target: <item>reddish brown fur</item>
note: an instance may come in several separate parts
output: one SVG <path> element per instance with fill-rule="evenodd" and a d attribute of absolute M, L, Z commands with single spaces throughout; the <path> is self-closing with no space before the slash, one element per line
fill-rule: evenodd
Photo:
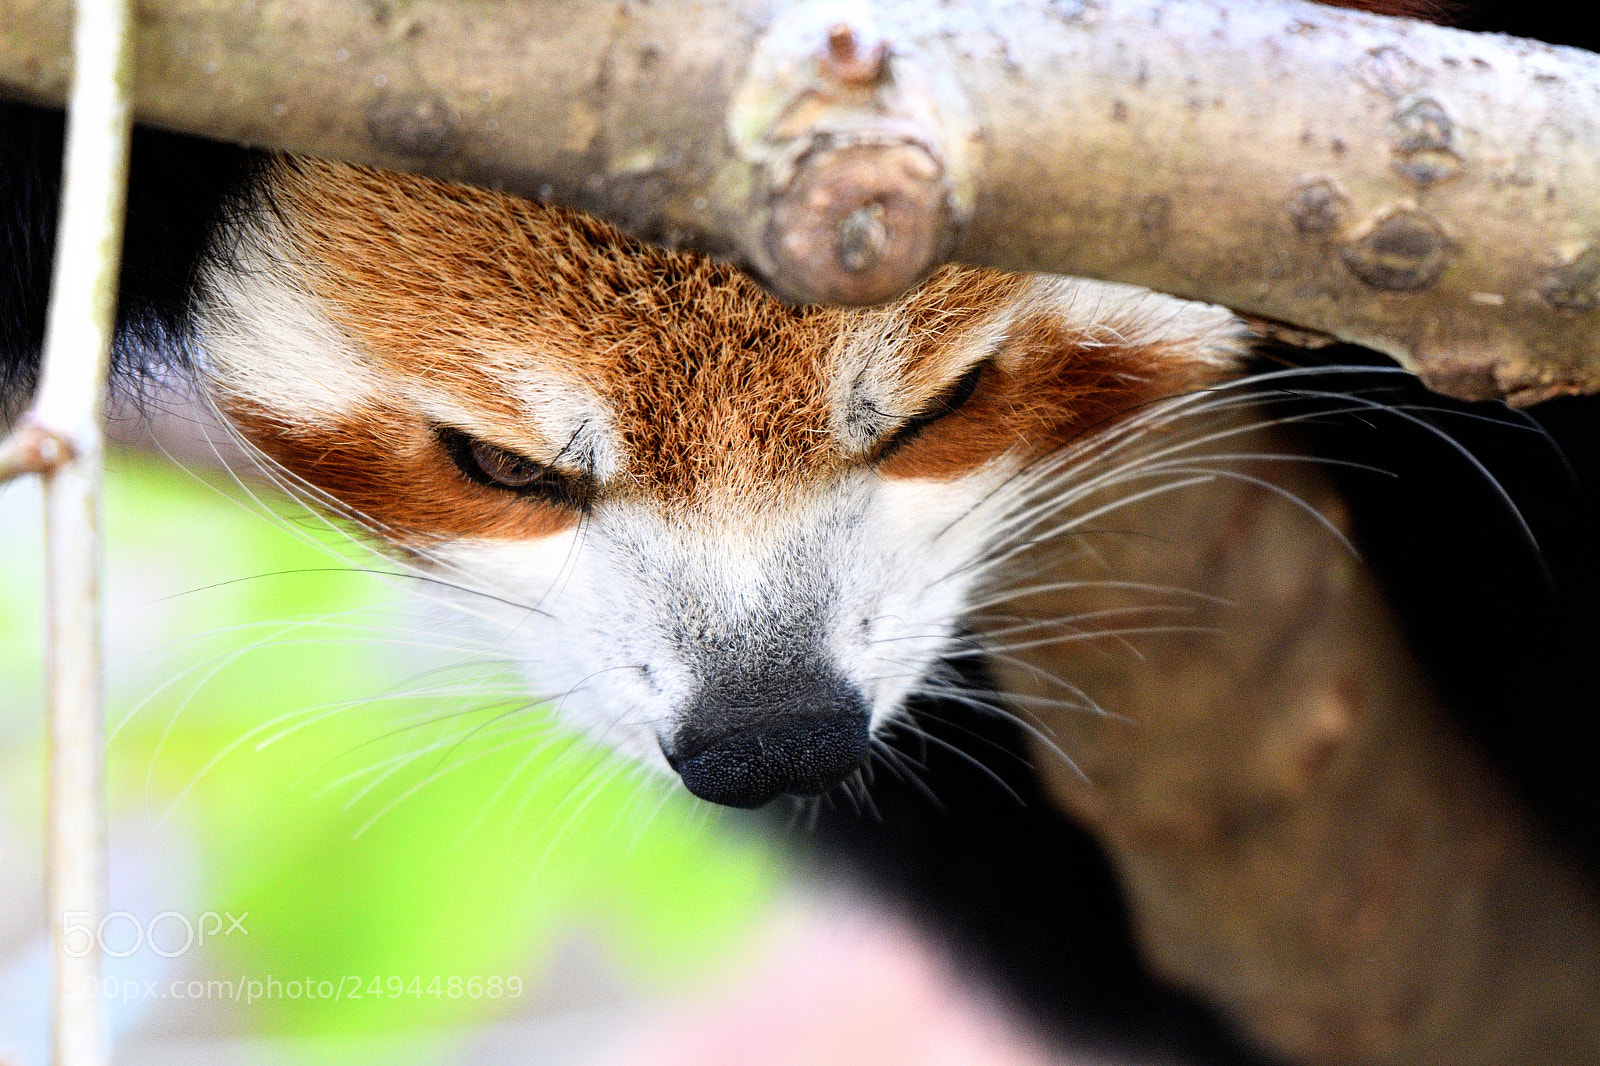
<path fill-rule="evenodd" d="M 258 407 L 238 401 L 224 401 L 223 408 L 235 425 L 273 460 L 337 500 L 355 516 L 400 540 L 419 541 L 461 536 L 528 538 L 549 535 L 575 525 L 577 516 L 567 510 L 525 498 L 517 498 L 465 479 L 434 440 L 431 428 L 403 408 L 372 409 L 337 426 L 292 424 Z"/>
<path fill-rule="evenodd" d="M 700 256 L 639 245 L 597 219 L 485 190 L 343 164 L 294 159 L 283 164 L 273 188 L 293 253 L 325 311 L 373 362 L 397 379 L 438 386 L 507 430 L 495 442 L 540 457 L 563 442 L 536 443 L 522 403 L 506 385 L 516 376 L 572 381 L 595 391 L 614 413 L 626 465 L 601 495 L 651 498 L 676 507 L 707 499 L 766 503 L 867 459 L 845 453 L 831 431 L 831 380 L 842 342 L 851 332 L 880 330 L 892 318 L 897 386 L 910 411 L 935 400 L 967 367 L 954 359 L 964 331 L 982 324 L 1019 293 L 1024 277 L 948 266 L 891 309 L 860 311 L 786 306 L 736 269 Z M 953 478 L 1013 447 L 1037 453 L 1145 401 L 1196 384 L 1182 359 L 1170 370 L 1152 348 L 1088 346 L 1043 312 L 1014 326 L 968 408 L 931 426 L 882 466 L 888 476 Z M 231 411 L 248 435 L 288 469 L 384 526 L 409 537 L 542 535 L 572 523 L 570 513 L 471 483 L 452 467 L 423 415 L 397 401 L 330 426 L 294 425 L 256 408 Z"/>
<path fill-rule="evenodd" d="M 287 171 L 279 188 L 298 253 L 312 266 L 311 286 L 333 318 L 391 373 L 440 381 L 475 406 L 516 426 L 525 412 L 505 391 L 505 369 L 557 372 L 594 390 L 611 406 L 629 460 L 614 491 L 682 500 L 709 490 L 764 495 L 813 476 L 830 464 L 824 366 L 841 312 L 788 306 L 770 296 L 737 269 L 699 256 L 638 245 L 597 219 L 484 190 L 340 164 L 304 161 Z"/>

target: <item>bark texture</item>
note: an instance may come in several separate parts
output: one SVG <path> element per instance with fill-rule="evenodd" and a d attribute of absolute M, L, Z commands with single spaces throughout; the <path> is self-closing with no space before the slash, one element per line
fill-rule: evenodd
<path fill-rule="evenodd" d="M 871 7 L 828 0 L 706 0 L 692 5 L 545 0 L 508 4 L 476 0 L 261 0 L 251 4 L 140 0 L 137 109 L 141 120 L 177 130 L 490 184 L 595 210 L 642 237 L 739 258 L 792 298 L 863 303 L 890 298 L 946 257 L 1011 269 L 1054 271 L 1142 284 L 1384 350 L 1446 393 L 1524 403 L 1600 385 L 1600 56 L 1284 0 L 1048 0 L 945 5 L 885 0 Z M 59 103 L 67 87 L 69 0 L 0 0 L 0 92 Z"/>
<path fill-rule="evenodd" d="M 1576 1066 L 1600 1061 L 1600 900 L 1498 775 L 1450 722 L 1412 655 L 1373 574 L 1300 504 L 1340 525 L 1343 506 L 1321 471 L 1304 464 L 1219 459 L 1210 465 L 1238 474 L 1115 511 L 1111 535 L 1085 536 L 1081 587 L 1053 588 L 1005 607 L 1050 624 L 1028 631 L 1032 642 L 995 661 L 1003 683 L 1056 746 L 1034 751 L 1060 802 L 1103 842 L 1123 881 L 1140 944 L 1155 970 L 1204 996 L 1263 1047 L 1286 1061 L 1311 1066 Z M 1222 442 L 1218 450 L 1277 453 L 1283 444 L 1266 436 Z M 1062 707 L 1063 683 L 1095 699 L 1107 715 Z"/>

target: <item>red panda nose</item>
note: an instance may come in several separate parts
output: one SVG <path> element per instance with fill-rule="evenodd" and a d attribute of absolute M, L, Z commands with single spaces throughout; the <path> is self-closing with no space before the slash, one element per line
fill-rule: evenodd
<path fill-rule="evenodd" d="M 854 687 L 832 673 L 820 673 L 796 682 L 793 678 L 758 686 L 747 681 L 707 685 L 683 717 L 669 744 L 663 739 L 663 752 L 689 791 L 703 800 L 738 808 L 758 808 L 780 795 L 816 795 L 845 779 L 861 766 L 870 748 L 870 715 L 864 699 Z M 761 688 L 771 695 L 762 701 Z"/>

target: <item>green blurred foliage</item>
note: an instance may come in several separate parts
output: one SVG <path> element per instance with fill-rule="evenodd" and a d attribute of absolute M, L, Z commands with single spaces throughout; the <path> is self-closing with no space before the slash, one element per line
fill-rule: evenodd
<path fill-rule="evenodd" d="M 271 503 L 285 518 L 274 524 L 211 484 L 155 459 L 113 455 L 107 485 L 112 816 L 141 809 L 194 841 L 203 867 L 196 897 L 212 910 L 247 914 L 248 937 L 219 938 L 210 967 L 223 976 L 329 981 L 388 991 L 419 976 L 420 995 L 274 999 L 251 1006 L 247 1023 L 275 1033 L 373 1032 L 459 1021 L 515 1010 L 518 999 L 448 994 L 448 979 L 538 974 L 568 938 L 581 935 L 603 944 L 630 980 L 647 985 L 677 978 L 730 945 L 748 928 L 783 876 L 776 856 L 667 787 L 560 732 L 540 706 L 525 704 L 492 669 L 455 666 L 425 643 L 452 635 L 411 632 L 402 592 L 381 577 L 353 572 L 321 544 L 343 540 L 284 500 Z M 37 570 L 20 563 L 30 538 L 0 529 L 0 670 L 14 699 L 0 721 L 37 699 Z M 425 991 L 434 976 L 442 977 L 439 996 Z"/>

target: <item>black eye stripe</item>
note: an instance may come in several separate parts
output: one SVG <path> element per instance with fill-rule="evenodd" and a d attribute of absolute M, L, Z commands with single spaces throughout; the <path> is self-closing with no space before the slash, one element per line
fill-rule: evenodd
<path fill-rule="evenodd" d="M 452 427 L 436 427 L 436 435 L 442 448 L 465 477 L 477 484 L 515 495 L 535 498 L 554 505 L 577 510 L 586 510 L 592 502 L 595 488 L 589 478 L 559 470 L 478 439 L 463 431 Z"/>
<path fill-rule="evenodd" d="M 907 424 L 917 423 L 926 424 L 954 413 L 967 403 L 975 393 L 982 375 L 989 364 L 985 361 L 976 364 L 964 373 L 951 389 L 937 399 L 929 409 L 909 420 Z"/>
<path fill-rule="evenodd" d="M 989 364 L 985 359 L 967 370 L 959 380 L 922 411 L 908 419 L 881 441 L 873 457 L 874 461 L 880 461 L 913 440 L 929 426 L 961 409 L 975 394 Z"/>

